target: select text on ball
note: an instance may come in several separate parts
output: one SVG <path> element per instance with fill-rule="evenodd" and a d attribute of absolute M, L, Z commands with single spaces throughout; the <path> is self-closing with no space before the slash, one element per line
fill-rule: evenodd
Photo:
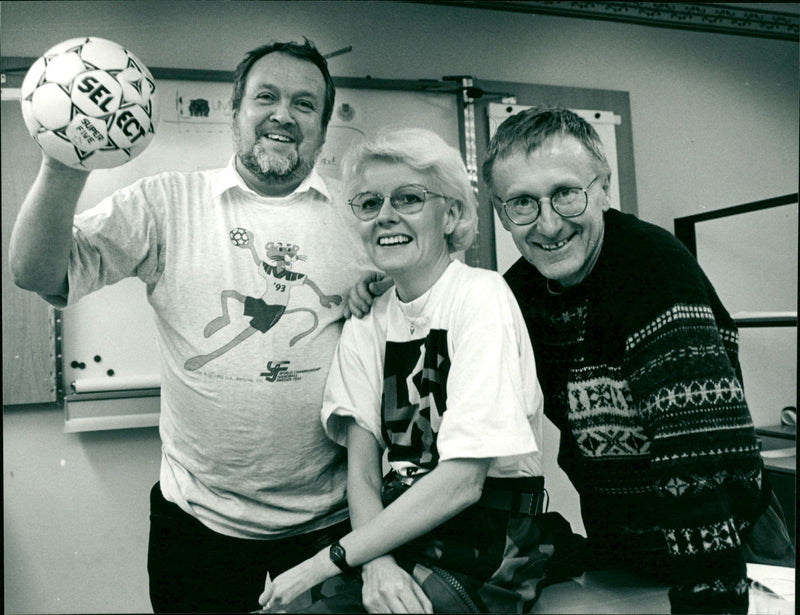
<path fill-rule="evenodd" d="M 141 137 L 145 135 L 145 131 L 132 112 L 128 111 L 123 111 L 117 115 L 115 123 L 130 140 L 131 142 L 135 142 Z"/>
<path fill-rule="evenodd" d="M 77 84 L 77 90 L 83 93 L 88 93 L 88 98 L 104 111 L 108 111 L 108 105 L 114 101 L 114 95 L 102 83 L 92 76 L 88 75 Z"/>

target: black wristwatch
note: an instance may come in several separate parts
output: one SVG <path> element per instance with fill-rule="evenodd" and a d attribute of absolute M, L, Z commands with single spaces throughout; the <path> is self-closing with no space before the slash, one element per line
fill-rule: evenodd
<path fill-rule="evenodd" d="M 332 562 L 341 570 L 343 574 L 350 576 L 359 576 L 360 571 L 357 569 L 350 566 L 346 560 L 346 551 L 340 544 L 338 540 L 330 546 L 329 555 Z"/>

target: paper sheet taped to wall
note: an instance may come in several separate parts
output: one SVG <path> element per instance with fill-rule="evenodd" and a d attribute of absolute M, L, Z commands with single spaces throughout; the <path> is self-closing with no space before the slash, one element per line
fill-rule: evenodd
<path fill-rule="evenodd" d="M 132 376 L 130 377 L 116 377 L 94 378 L 77 379 L 71 383 L 72 392 L 79 393 L 131 390 L 136 389 L 141 389 L 160 388 L 160 378 L 157 376 Z"/>

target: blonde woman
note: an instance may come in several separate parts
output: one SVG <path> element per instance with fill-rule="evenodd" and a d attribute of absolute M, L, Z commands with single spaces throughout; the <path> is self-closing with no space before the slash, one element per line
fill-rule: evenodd
<path fill-rule="evenodd" d="M 477 203 L 459 153 L 434 133 L 419 128 L 388 131 L 354 149 L 345 163 L 345 184 L 362 242 L 376 267 L 394 279 L 395 287 L 376 299 L 368 316 L 346 322 L 327 381 L 321 420 L 330 439 L 348 448 L 348 499 L 353 530 L 339 541 L 267 583 L 259 602 L 269 610 L 282 610 L 301 593 L 341 573 L 345 573 L 337 594 L 313 605 L 311 611 L 434 612 L 485 612 L 478 591 L 502 562 L 509 513 L 521 500 L 530 505 L 543 488 L 540 448 L 542 398 L 527 330 L 511 292 L 497 273 L 467 266 L 452 255 L 468 247 L 475 237 Z M 382 478 L 382 456 L 386 450 L 389 472 Z"/>

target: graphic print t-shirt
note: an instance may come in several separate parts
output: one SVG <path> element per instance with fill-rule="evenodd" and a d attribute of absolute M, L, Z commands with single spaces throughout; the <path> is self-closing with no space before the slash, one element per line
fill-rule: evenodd
<path fill-rule="evenodd" d="M 163 495 L 216 532 L 244 539 L 282 538 L 328 526 L 347 517 L 345 454 L 326 438 L 318 418 L 327 371 L 343 324 L 341 301 L 357 281 L 373 271 L 355 229 L 355 218 L 330 185 L 314 172 L 291 196 L 266 198 L 251 192 L 237 174 L 232 161 L 225 169 L 164 173 L 137 181 L 76 218 L 69 274 L 69 304 L 104 285 L 135 275 L 145 283 L 148 300 L 154 311 L 161 362 L 161 487 Z M 259 262 L 244 243 L 235 243 L 229 233 L 243 228 Z M 242 301 L 260 306 L 255 316 L 247 315 Z M 281 279 L 268 275 L 263 263 L 280 271 Z M 213 360 L 197 360 L 218 353 Z"/>
<path fill-rule="evenodd" d="M 528 334 L 514 298 L 502 278 L 495 272 L 469 267 L 455 260 L 428 293 L 401 307 L 393 288 L 376 300 L 369 315 L 347 321 L 328 376 L 321 418 L 329 438 L 346 446 L 346 424 L 351 417 L 388 449 L 389 464 L 401 474 L 410 475 L 431 471 L 440 461 L 457 458 L 493 458 L 488 476 L 509 477 L 541 475 L 541 435 L 542 397 Z"/>

